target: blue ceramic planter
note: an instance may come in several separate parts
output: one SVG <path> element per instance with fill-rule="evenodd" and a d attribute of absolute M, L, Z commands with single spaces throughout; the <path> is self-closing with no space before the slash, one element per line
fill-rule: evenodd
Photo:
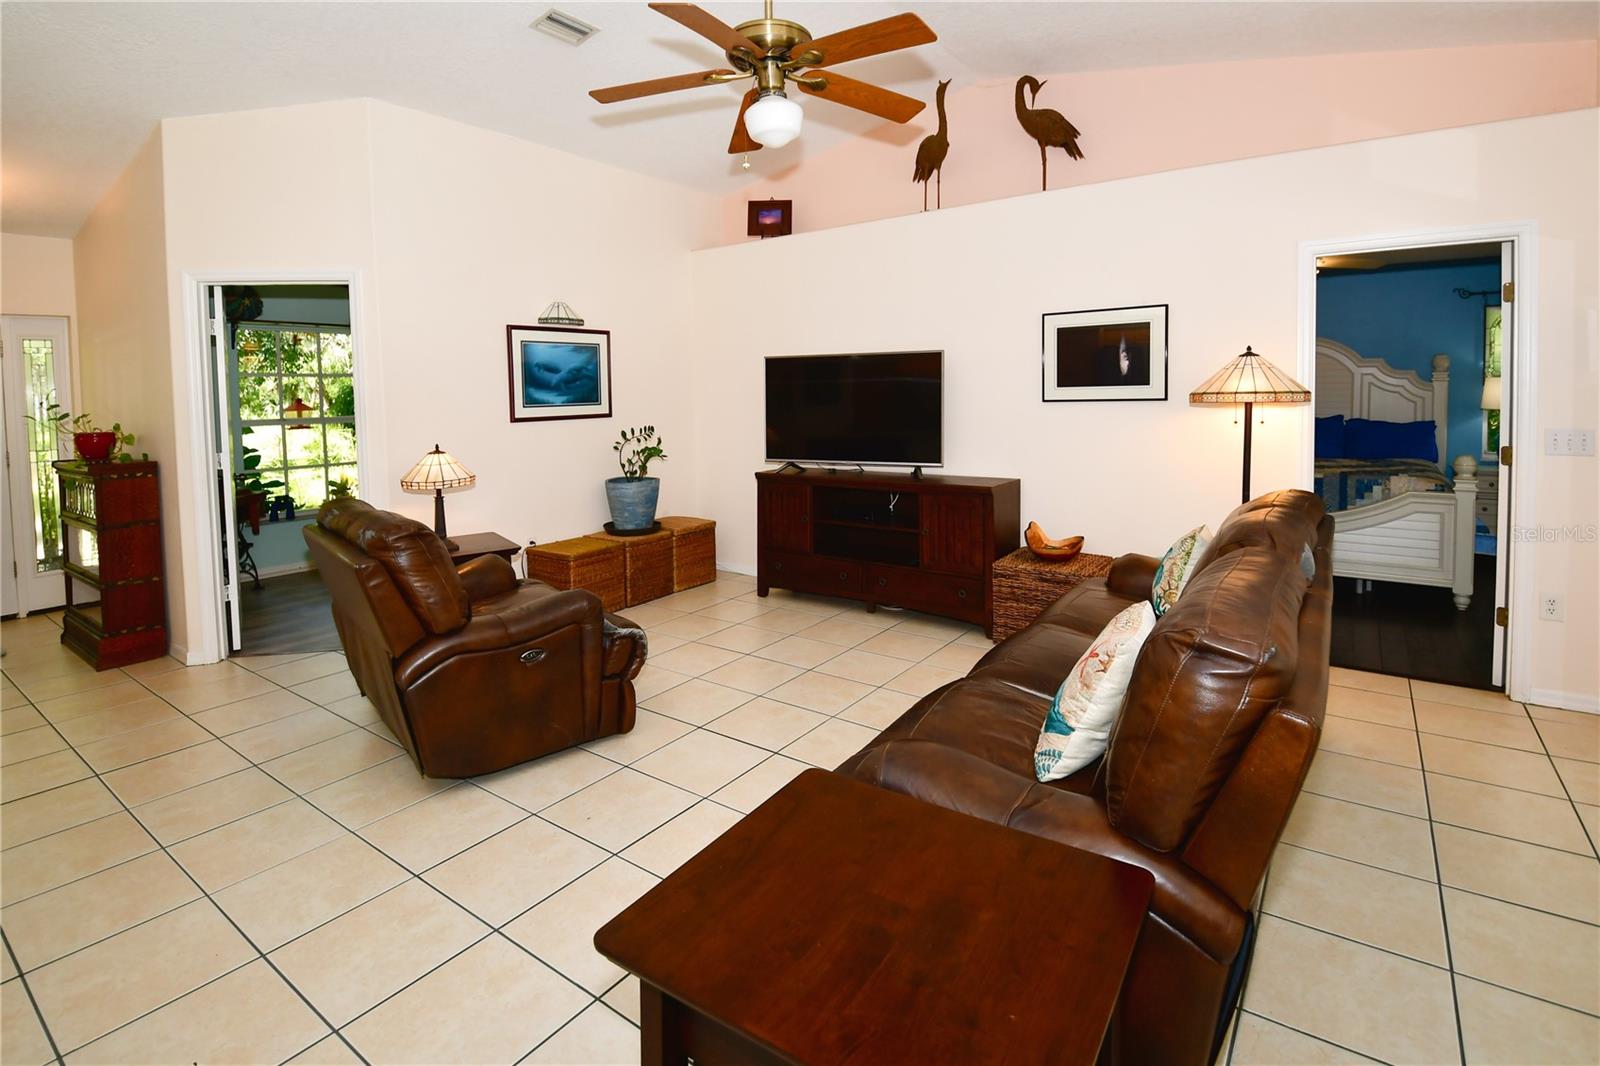
<path fill-rule="evenodd" d="M 619 530 L 647 529 L 654 525 L 660 485 L 660 478 L 648 477 L 631 480 L 624 477 L 606 479 L 605 488 L 613 526 Z"/>

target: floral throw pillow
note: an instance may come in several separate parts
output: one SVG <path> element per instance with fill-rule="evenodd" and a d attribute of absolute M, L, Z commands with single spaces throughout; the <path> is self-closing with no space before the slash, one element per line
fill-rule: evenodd
<path fill-rule="evenodd" d="M 1166 552 L 1156 570 L 1152 586 L 1151 605 L 1157 617 L 1166 613 L 1177 601 L 1197 562 L 1214 536 L 1207 525 L 1203 525 L 1183 534 Z"/>
<path fill-rule="evenodd" d="M 1156 623 L 1152 606 L 1142 601 L 1130 605 L 1107 623 L 1061 684 L 1049 709 L 1035 751 L 1035 774 L 1040 782 L 1061 779 L 1091 763 L 1106 751 L 1110 734 L 1123 706 L 1139 651 Z"/>

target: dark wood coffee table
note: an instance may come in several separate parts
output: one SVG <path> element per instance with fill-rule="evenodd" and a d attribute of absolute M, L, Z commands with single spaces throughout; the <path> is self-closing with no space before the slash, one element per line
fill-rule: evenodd
<path fill-rule="evenodd" d="M 596 949 L 640 978 L 643 1064 L 794 1063 L 1094 1063 L 1152 893 L 1149 872 L 823 771 L 804 773 L 597 932 Z"/>

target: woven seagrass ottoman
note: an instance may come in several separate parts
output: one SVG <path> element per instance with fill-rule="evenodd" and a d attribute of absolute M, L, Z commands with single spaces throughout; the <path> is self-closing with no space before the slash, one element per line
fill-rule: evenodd
<path fill-rule="evenodd" d="M 1102 576 L 1108 573 L 1112 562 L 1111 556 L 1081 553 L 1067 561 L 1048 561 L 1039 559 L 1023 546 L 993 563 L 993 639 L 998 642 L 1028 626 L 1052 603 L 1086 578 Z"/>
<path fill-rule="evenodd" d="M 716 576 L 715 521 L 701 518 L 680 516 L 666 516 L 658 519 L 662 528 L 672 533 L 672 557 L 673 591 L 681 591 L 713 581 Z"/>
<path fill-rule="evenodd" d="M 530 545 L 524 551 L 527 576 L 544 582 L 558 589 L 584 588 L 599 596 L 606 611 L 621 611 L 626 605 L 625 562 L 624 551 L 620 545 L 610 541 L 586 537 L 579 537 L 540 545 Z"/>
<path fill-rule="evenodd" d="M 626 606 L 632 606 L 673 593 L 673 534 L 664 528 L 656 532 L 639 535 L 619 536 L 602 531 L 588 535 L 590 539 L 602 541 L 622 548 L 624 562 L 625 600 Z"/>

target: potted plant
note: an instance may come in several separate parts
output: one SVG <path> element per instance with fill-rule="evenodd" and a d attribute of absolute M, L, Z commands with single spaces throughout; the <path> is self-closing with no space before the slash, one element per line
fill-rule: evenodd
<path fill-rule="evenodd" d="M 73 416 L 53 400 L 46 405 L 42 417 L 34 420 L 49 426 L 61 440 L 70 439 L 77 457 L 88 462 L 118 461 L 125 462 L 132 461 L 132 457 L 123 450 L 137 440 L 133 434 L 123 432 L 120 423 L 113 423 L 109 430 L 102 429 L 92 415 L 82 414 Z"/>
<path fill-rule="evenodd" d="M 260 451 L 242 440 L 242 435 L 252 433 L 254 428 L 246 426 L 241 429 L 241 470 L 234 475 L 236 483 L 236 506 L 238 519 L 248 524 L 254 532 L 259 534 L 263 513 L 270 490 L 284 487 L 285 483 L 278 479 L 265 480 L 259 471 L 261 456 Z"/>
<path fill-rule="evenodd" d="M 654 525 L 660 485 L 659 478 L 648 477 L 650 462 L 667 459 L 654 426 L 622 430 L 621 438 L 613 444 L 623 476 L 610 478 L 604 483 L 614 531 L 620 532 L 650 530 Z"/>

